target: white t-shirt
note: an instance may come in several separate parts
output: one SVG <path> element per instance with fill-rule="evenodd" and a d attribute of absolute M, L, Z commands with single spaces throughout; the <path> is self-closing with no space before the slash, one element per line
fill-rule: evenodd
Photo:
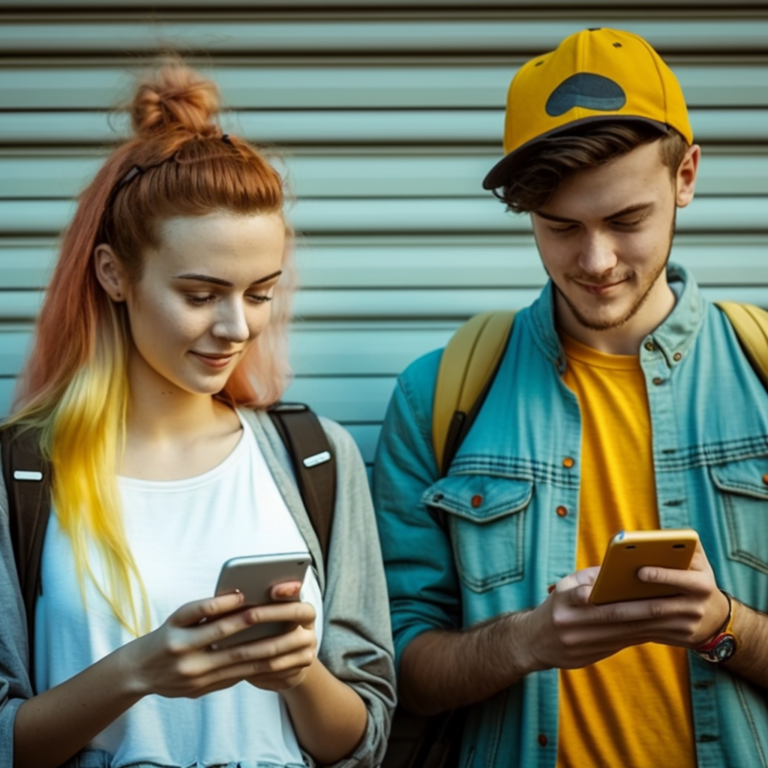
<path fill-rule="evenodd" d="M 182 604 L 213 595 L 221 564 L 231 557 L 270 553 L 308 551 L 304 540 L 271 475 L 251 430 L 245 425 L 239 444 L 219 466 L 197 477 L 174 481 L 146 481 L 119 477 L 127 539 L 149 596 L 153 630 Z M 207 765 L 248 760 L 271 761 L 278 764 L 303 762 L 286 706 L 278 694 L 243 683 L 194 699 L 146 696 L 93 740 L 89 746 L 113 753 L 113 768 L 144 761 L 175 765 Z M 35 654 L 37 690 L 43 691 L 66 680 L 134 638 L 118 622 L 92 582 L 86 577 L 86 611 L 82 599 L 70 543 L 53 513 L 46 535 L 42 558 L 42 596 L 37 600 Z M 321 641 L 322 600 L 317 580 L 310 568 L 301 597 L 317 610 L 316 631 Z M 94 549 L 89 559 L 96 577 L 105 583 L 101 562 Z"/>

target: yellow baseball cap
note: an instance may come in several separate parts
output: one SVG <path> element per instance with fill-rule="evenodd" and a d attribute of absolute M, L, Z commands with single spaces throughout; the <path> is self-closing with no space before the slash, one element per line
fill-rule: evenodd
<path fill-rule="evenodd" d="M 693 135 L 682 90 L 675 76 L 658 54 L 645 40 L 632 33 L 605 28 L 583 30 L 568 37 L 553 51 L 530 60 L 520 68 L 512 81 L 508 92 L 504 138 L 505 157 L 494 166 L 483 182 L 484 189 L 495 189 L 505 184 L 516 162 L 542 139 L 592 121 L 639 121 L 651 124 L 665 132 L 670 128 L 676 129 L 691 145 Z"/>

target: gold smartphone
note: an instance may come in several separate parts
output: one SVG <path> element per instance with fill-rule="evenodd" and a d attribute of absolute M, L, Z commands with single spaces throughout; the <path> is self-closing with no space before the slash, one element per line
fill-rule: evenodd
<path fill-rule="evenodd" d="M 652 566 L 688 570 L 699 538 L 697 532 L 691 529 L 666 529 L 645 531 L 622 531 L 613 536 L 608 545 L 601 568 L 590 595 L 590 603 L 597 605 L 615 602 L 679 595 L 679 589 L 672 586 L 647 583 L 637 578 L 637 571 L 644 566 Z"/>

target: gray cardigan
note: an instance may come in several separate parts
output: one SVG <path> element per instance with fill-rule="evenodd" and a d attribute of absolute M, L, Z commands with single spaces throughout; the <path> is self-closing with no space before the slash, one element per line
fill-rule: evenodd
<path fill-rule="evenodd" d="M 318 657 L 333 674 L 356 690 L 367 706 L 368 720 L 364 738 L 353 755 L 334 764 L 336 768 L 375 768 L 383 757 L 395 700 L 395 685 L 392 644 L 386 587 L 377 532 L 364 465 L 356 445 L 349 434 L 336 423 L 323 419 L 323 426 L 334 449 L 337 462 L 337 494 L 328 556 L 329 568 L 326 574 L 318 540 L 304 507 L 293 477 L 289 456 L 269 417 L 265 413 L 244 410 L 241 415 L 252 428 L 274 478 L 306 541 L 317 568 L 318 579 L 323 595 L 323 640 Z M 0 477 L 0 766 L 12 766 L 14 721 L 18 707 L 33 694 L 28 672 L 29 653 L 24 608 L 15 568 L 9 531 L 7 494 Z M 110 762 L 106 753 L 92 753 L 89 757 L 101 768 L 109 768 Z"/>

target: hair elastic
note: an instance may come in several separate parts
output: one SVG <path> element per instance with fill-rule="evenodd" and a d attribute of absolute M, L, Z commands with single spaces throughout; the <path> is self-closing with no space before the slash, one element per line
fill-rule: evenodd
<path fill-rule="evenodd" d="M 120 180 L 115 185 L 109 197 L 105 208 L 111 207 L 119 191 L 126 186 L 136 178 L 146 172 L 146 171 L 164 164 L 169 159 L 175 159 L 178 153 L 177 150 L 171 157 L 157 163 L 146 166 L 136 165 L 132 166 Z M 234 146 L 229 135 L 225 133 L 219 138 L 229 146 Z"/>

